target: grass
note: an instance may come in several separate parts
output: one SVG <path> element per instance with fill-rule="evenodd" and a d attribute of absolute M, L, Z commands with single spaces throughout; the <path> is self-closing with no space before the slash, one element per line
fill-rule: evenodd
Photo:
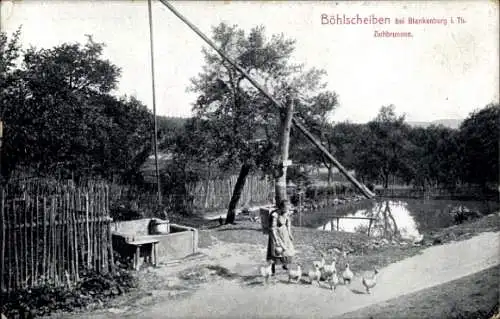
<path fill-rule="evenodd" d="M 416 254 L 422 249 L 418 247 L 407 246 L 403 247 L 396 246 L 370 247 L 370 238 L 363 234 L 340 232 L 319 231 L 314 229 L 294 227 L 292 231 L 294 235 L 296 249 L 299 251 L 296 257 L 297 262 L 304 265 L 310 265 L 313 261 L 321 258 L 321 252 L 325 252 L 329 257 L 333 253 L 335 249 L 350 251 L 349 260 L 352 268 L 363 270 L 371 270 L 375 267 L 382 267 L 394 262 Z M 213 238 L 221 242 L 234 243 L 251 244 L 264 246 L 267 245 L 268 235 L 263 233 L 259 224 L 246 221 L 242 221 L 235 225 L 224 225 L 213 229 L 200 231 L 199 236 L 199 247 L 206 248 L 213 244 Z"/>
<path fill-rule="evenodd" d="M 481 272 L 444 284 L 400 297 L 350 313 L 338 317 L 339 319 L 358 318 L 450 318 L 456 319 L 473 318 L 491 318 L 499 309 L 499 298 L 500 266 L 496 266 Z"/>
<path fill-rule="evenodd" d="M 185 281 L 189 281 L 192 283 L 197 284 L 207 282 L 215 278 L 219 277 L 227 279 L 231 279 L 236 277 L 236 275 L 226 268 L 219 265 L 207 265 L 203 264 L 201 265 L 197 265 L 193 267 L 183 270 L 178 275 L 179 278 Z"/>
<path fill-rule="evenodd" d="M 425 238 L 430 239 L 434 242 L 438 243 L 444 243 L 457 240 L 462 240 L 467 239 L 475 235 L 485 232 L 496 231 L 500 231 L 500 212 L 496 212 L 470 222 L 466 222 L 462 224 L 453 226 L 436 231 L 425 234 Z"/>
<path fill-rule="evenodd" d="M 321 252 L 325 252 L 330 257 L 335 249 L 350 251 L 348 258 L 351 268 L 360 271 L 373 270 L 374 267 L 381 268 L 398 261 L 418 254 L 427 246 L 446 243 L 451 241 L 467 239 L 477 234 L 488 231 L 500 231 L 499 214 L 494 213 L 474 221 L 428 233 L 424 235 L 424 243 L 418 247 L 411 244 L 402 245 L 398 244 L 390 244 L 377 247 L 371 244 L 372 239 L 363 234 L 355 233 L 323 231 L 310 228 L 293 227 L 292 231 L 295 239 L 294 244 L 299 252 L 296 257 L 297 262 L 304 265 L 310 265 L 313 261 L 321 258 Z M 260 224 L 245 220 L 233 225 L 224 225 L 207 229 L 201 229 L 199 233 L 199 247 L 206 248 L 213 244 L 213 239 L 223 242 L 232 243 L 241 243 L 267 246 L 268 235 L 262 232 Z M 342 264 L 343 260 L 338 260 L 338 265 Z"/>

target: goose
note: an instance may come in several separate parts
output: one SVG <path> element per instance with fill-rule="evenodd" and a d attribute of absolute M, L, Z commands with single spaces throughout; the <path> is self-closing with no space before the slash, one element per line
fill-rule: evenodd
<path fill-rule="evenodd" d="M 325 253 L 324 252 L 320 252 L 320 253 L 322 257 L 320 261 L 314 261 L 313 264 L 318 264 L 320 269 L 324 269 L 323 268 L 326 262 L 324 258 L 325 257 Z"/>
<path fill-rule="evenodd" d="M 336 288 L 339 283 L 339 280 L 336 269 L 331 275 L 330 277 L 329 275 L 328 281 L 330 285 L 330 289 L 335 290 L 336 290 Z"/>
<path fill-rule="evenodd" d="M 289 273 L 288 271 L 289 277 L 289 282 L 291 282 L 293 278 L 297 284 L 300 280 L 302 275 L 302 270 L 300 264 L 299 266 L 298 264 L 296 269 L 289 269 Z"/>
<path fill-rule="evenodd" d="M 265 266 L 260 267 L 260 272 L 261 276 L 265 279 L 265 283 L 267 284 L 269 280 L 269 279 L 272 275 L 272 262 L 270 262 Z"/>
<path fill-rule="evenodd" d="M 368 294 L 370 294 L 370 289 L 374 287 L 376 287 L 375 286 L 377 282 L 377 278 L 378 270 L 376 269 L 375 268 L 373 276 L 368 278 L 364 277 L 362 278 L 362 282 L 365 287 Z"/>
<path fill-rule="evenodd" d="M 320 281 L 319 283 L 321 277 L 320 264 L 315 262 L 314 261 L 313 267 L 315 267 L 308 272 L 308 276 L 310 280 L 310 283 L 313 284 L 313 281 L 317 281 L 319 287 L 320 283 Z"/>
<path fill-rule="evenodd" d="M 327 264 L 323 266 L 323 272 L 326 277 L 328 277 L 334 273 L 336 273 L 336 259 L 334 258 L 331 264 Z"/>
<path fill-rule="evenodd" d="M 346 263 L 345 269 L 343 273 L 342 274 L 343 279 L 345 284 L 350 284 L 354 276 L 353 272 L 350 269 L 349 263 Z"/>

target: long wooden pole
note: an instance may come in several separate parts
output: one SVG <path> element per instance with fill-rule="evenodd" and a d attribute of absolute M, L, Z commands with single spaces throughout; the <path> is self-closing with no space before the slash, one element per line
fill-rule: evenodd
<path fill-rule="evenodd" d="M 0 120 L 0 185 L 3 185 L 2 165 L 2 151 L 3 133 L 3 122 L 1 118 Z"/>
<path fill-rule="evenodd" d="M 3 182 L 2 165 L 2 152 L 3 134 L 3 122 L 1 118 L 0 121 L 0 186 L 3 186 Z"/>
<path fill-rule="evenodd" d="M 175 15 L 187 25 L 208 44 L 225 60 L 241 73 L 249 82 L 263 94 L 277 107 L 281 110 L 285 109 L 279 101 L 277 100 L 244 70 L 221 50 L 206 36 L 194 25 L 190 22 L 169 3 L 165 0 L 158 0 L 164 5 Z M 375 196 L 375 194 L 362 184 L 355 179 L 321 144 L 303 125 L 294 118 L 292 118 L 292 122 L 299 130 L 299 131 L 305 135 L 307 139 L 311 141 L 346 177 L 353 184 L 361 191 L 366 198 L 371 198 Z"/>
<path fill-rule="evenodd" d="M 153 34 L 153 28 L 152 15 L 151 0 L 148 0 L 149 25 L 150 33 L 151 66 L 152 86 L 153 109 L 154 121 L 154 145 L 155 167 L 157 187 L 157 195 L 158 205 L 161 205 L 162 200 L 160 183 L 159 168 L 158 160 L 157 137 L 157 126 L 156 105 L 155 84 L 154 57 Z"/>
<path fill-rule="evenodd" d="M 2 293 L 10 287 L 5 287 L 5 279 L 4 275 L 5 271 L 5 259 L 6 233 L 7 229 L 6 220 L 4 213 L 4 190 L 3 187 L 0 191 L 0 213 L 2 237 L 1 245 L 0 260 L 0 293 Z M 8 275 L 10 279 L 10 275 Z"/>

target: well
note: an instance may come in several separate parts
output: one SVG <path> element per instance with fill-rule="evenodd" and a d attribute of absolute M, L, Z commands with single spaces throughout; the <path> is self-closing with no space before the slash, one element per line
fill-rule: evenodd
<path fill-rule="evenodd" d="M 163 262 L 180 259 L 198 252 L 198 230 L 194 228 L 176 224 L 169 224 L 169 234 L 150 234 L 148 230 L 151 224 L 155 220 L 161 223 L 168 222 L 164 220 L 147 218 L 144 219 L 129 221 L 112 222 L 112 227 L 113 249 L 124 257 L 128 257 L 134 254 L 134 248 L 127 243 L 132 241 L 148 240 L 157 241 L 156 248 L 156 253 L 157 259 Z M 146 251 L 142 252 L 140 258 L 147 257 L 150 252 Z"/>

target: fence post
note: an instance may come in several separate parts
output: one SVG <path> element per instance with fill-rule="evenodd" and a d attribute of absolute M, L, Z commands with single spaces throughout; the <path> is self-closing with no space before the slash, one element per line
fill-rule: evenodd
<path fill-rule="evenodd" d="M 88 192 L 86 192 L 85 195 L 85 205 L 86 223 L 86 227 L 87 247 L 87 266 L 90 270 L 91 266 L 91 258 L 90 260 L 91 254 L 91 245 L 90 238 L 89 219 L 89 199 Z"/>
<path fill-rule="evenodd" d="M 1 282 L 0 291 L 2 293 L 6 290 L 5 285 L 5 280 L 4 276 L 5 268 L 5 253 L 6 231 L 6 225 L 4 215 L 4 190 L 3 185 L 1 190 L 0 207 L 0 215 L 2 231 L 1 256 L 0 254 L 1 261 L 0 259 L 0 284 Z"/>

